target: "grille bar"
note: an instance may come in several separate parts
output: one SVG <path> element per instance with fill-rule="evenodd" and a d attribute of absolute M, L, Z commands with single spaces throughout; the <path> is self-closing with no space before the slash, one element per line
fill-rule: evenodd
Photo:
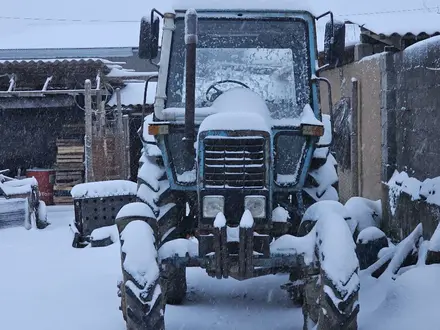
<path fill-rule="evenodd" d="M 204 162 L 204 182 L 206 187 L 217 188 L 240 188 L 259 189 L 265 186 L 266 167 L 265 162 L 265 139 L 262 137 L 221 137 L 217 138 L 208 138 L 204 140 Z"/>

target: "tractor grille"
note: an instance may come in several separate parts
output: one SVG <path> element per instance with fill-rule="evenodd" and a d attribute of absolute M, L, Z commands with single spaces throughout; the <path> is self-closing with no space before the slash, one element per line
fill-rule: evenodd
<path fill-rule="evenodd" d="M 265 175 L 266 171 L 265 160 L 265 139 L 262 137 L 214 137 L 216 138 L 207 137 L 204 141 L 204 162 L 204 181 L 205 187 L 226 188 L 243 188 L 256 189 L 265 187 Z"/>

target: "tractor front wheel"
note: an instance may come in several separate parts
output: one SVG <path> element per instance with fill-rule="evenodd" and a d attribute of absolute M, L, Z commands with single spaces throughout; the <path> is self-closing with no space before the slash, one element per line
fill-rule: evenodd
<path fill-rule="evenodd" d="M 120 284 L 121 306 L 122 311 L 128 330 L 165 330 L 164 318 L 165 304 L 163 297 L 161 285 L 161 271 L 157 256 L 157 251 L 154 232 L 146 220 L 132 219 L 127 219 L 122 223 L 118 223 L 121 245 L 121 257 L 123 280 Z"/>
<path fill-rule="evenodd" d="M 187 291 L 186 272 L 186 267 L 177 267 L 170 264 L 164 265 L 164 271 L 166 279 L 166 292 L 165 290 L 166 303 L 172 305 L 178 305 L 182 304 L 186 296 Z"/>

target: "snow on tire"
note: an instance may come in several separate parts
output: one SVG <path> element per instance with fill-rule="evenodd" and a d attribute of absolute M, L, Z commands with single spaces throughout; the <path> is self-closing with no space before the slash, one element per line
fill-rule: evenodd
<path fill-rule="evenodd" d="M 127 223 L 120 234 L 121 246 L 121 259 L 123 274 L 123 282 L 120 287 L 122 302 L 122 311 L 127 323 L 127 329 L 134 330 L 163 330 L 165 326 L 164 323 L 164 312 L 165 306 L 160 283 L 160 266 L 158 262 L 155 236 L 154 231 L 146 221 L 133 219 Z"/>
<path fill-rule="evenodd" d="M 343 216 L 337 212 L 337 208 L 321 207 L 322 211 L 318 212 L 319 218 L 310 234 L 316 235 L 315 254 L 318 268 L 313 268 L 306 281 L 304 289 L 304 302 L 303 309 L 305 330 L 315 329 L 320 330 L 339 330 L 344 329 L 353 330 L 357 329 L 357 317 L 359 310 L 359 305 L 358 301 L 360 284 L 359 279 L 359 262 L 356 255 L 356 247 L 350 230 Z"/>
<path fill-rule="evenodd" d="M 305 185 L 303 189 L 306 207 L 312 205 L 313 202 L 328 200 L 339 201 L 338 186 L 337 162 L 333 155 L 332 155 L 328 146 L 332 140 L 331 123 L 328 115 L 322 115 L 325 129 L 324 134 L 320 139 L 317 147 L 314 152 L 311 165 Z"/>

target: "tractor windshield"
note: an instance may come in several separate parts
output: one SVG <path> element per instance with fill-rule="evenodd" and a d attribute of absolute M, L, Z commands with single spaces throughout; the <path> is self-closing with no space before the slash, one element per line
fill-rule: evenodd
<path fill-rule="evenodd" d="M 307 26 L 303 20 L 283 19 L 272 20 L 214 19 L 207 19 L 199 18 L 196 76 L 196 107 L 205 107 L 211 104 L 214 88 L 207 93 L 211 86 L 222 91 L 241 86 L 245 86 L 257 93 L 265 100 L 273 119 L 294 118 L 299 116 L 305 104 L 310 103 L 310 65 Z M 184 107 L 185 101 L 185 61 L 184 20 L 176 20 L 176 29 L 173 39 L 173 43 L 168 84 L 168 107 Z M 226 80 L 234 82 L 219 83 Z"/>

